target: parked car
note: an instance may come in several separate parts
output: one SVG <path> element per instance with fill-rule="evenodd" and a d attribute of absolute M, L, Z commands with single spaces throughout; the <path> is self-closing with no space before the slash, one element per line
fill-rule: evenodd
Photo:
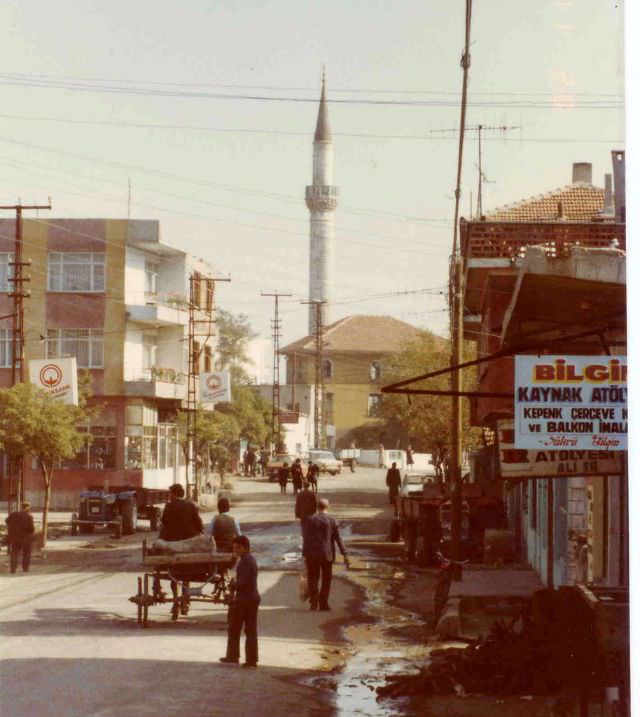
<path fill-rule="evenodd" d="M 267 474 L 270 481 L 276 481 L 278 478 L 278 471 L 286 462 L 290 468 L 291 466 L 299 456 L 292 454 L 278 454 L 269 461 L 267 465 Z"/>
<path fill-rule="evenodd" d="M 335 458 L 335 457 L 329 450 L 309 450 L 305 455 L 304 461 L 306 466 L 311 461 L 319 467 L 321 473 L 327 473 L 334 475 L 341 473 L 342 467 L 342 461 Z"/>
<path fill-rule="evenodd" d="M 430 469 L 432 470 L 412 471 L 406 472 L 402 480 L 400 488 L 400 495 L 406 497 L 416 495 L 423 496 L 423 487 L 425 483 L 435 483 L 435 469 Z"/>

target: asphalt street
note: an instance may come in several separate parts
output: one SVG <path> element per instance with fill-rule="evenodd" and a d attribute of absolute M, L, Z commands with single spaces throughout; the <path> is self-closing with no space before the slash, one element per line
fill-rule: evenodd
<path fill-rule="evenodd" d="M 297 596 L 297 577 L 300 566 L 300 529 L 293 513 L 293 495 L 281 495 L 277 484 L 261 479 L 235 479 L 233 511 L 250 538 L 261 567 L 259 585 L 263 599 L 259 617 L 260 667 L 254 671 L 219 664 L 226 642 L 226 608 L 207 604 L 194 604 L 189 615 L 172 623 L 167 605 L 151 606 L 149 628 L 143 628 L 136 622 L 136 607 L 127 599 L 136 592 L 136 577 L 141 574 L 141 541 L 154 536 L 147 529 L 118 541 L 105 534 L 62 536 L 48 545 L 45 557 L 35 555 L 31 573 L 9 575 L 6 555 L 0 568 L 0 631 L 3 637 L 0 653 L 1 713 L 18 717 L 121 717 L 191 715 L 329 715 L 334 711 L 326 693 L 302 683 L 301 678 L 322 673 L 341 663 L 348 648 L 338 628 L 352 620 L 358 596 L 341 563 L 336 566 L 331 613 L 311 613 Z M 361 468 L 357 472 L 320 478 L 320 493 L 331 500 L 331 512 L 340 519 L 347 537 L 351 523 L 362 525 L 385 516 L 388 511 L 382 470 Z"/>

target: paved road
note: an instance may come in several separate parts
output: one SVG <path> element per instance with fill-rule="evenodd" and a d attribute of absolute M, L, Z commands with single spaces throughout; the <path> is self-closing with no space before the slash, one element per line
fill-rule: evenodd
<path fill-rule="evenodd" d="M 50 543 L 46 561 L 36 557 L 30 574 L 7 574 L 6 558 L 0 569 L 0 631 L 3 637 L 0 655 L 1 713 L 18 717 L 122 717 L 223 715 L 241 717 L 258 714 L 327 715 L 331 709 L 318 691 L 297 683 L 296 678 L 333 665 L 345 648 L 335 629 L 336 621 L 346 620 L 355 594 L 349 582 L 337 580 L 332 595 L 332 614 L 311 613 L 297 599 L 299 528 L 293 516 L 293 495 L 280 496 L 278 485 L 260 480 L 236 479 L 237 500 L 232 510 L 252 539 L 261 565 L 260 588 L 264 600 L 260 612 L 260 667 L 256 672 L 220 665 L 216 660 L 225 653 L 225 609 L 206 605 L 194 607 L 188 617 L 171 623 L 167 605 L 150 608 L 151 626 L 145 630 L 136 625 L 135 606 L 127 600 L 134 593 L 140 560 L 140 545 L 144 532 L 114 542 L 106 535 L 66 537 Z M 360 469 L 354 474 L 320 478 L 320 494 L 331 498 L 333 513 L 343 521 L 366 523 L 387 514 L 382 470 Z"/>

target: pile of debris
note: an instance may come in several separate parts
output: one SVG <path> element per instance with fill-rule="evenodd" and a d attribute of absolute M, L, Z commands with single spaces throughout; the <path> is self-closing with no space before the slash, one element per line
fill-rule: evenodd
<path fill-rule="evenodd" d="M 510 622 L 494 621 L 489 636 L 476 640 L 469 640 L 467 647 L 454 647 L 432 650 L 427 665 L 416 674 L 387 676 L 386 684 L 377 688 L 378 698 L 397 697 L 412 695 L 455 694 L 462 696 L 473 694 L 516 695 L 548 694 L 566 686 L 579 686 L 593 681 L 597 657 L 594 647 L 593 628 L 589 621 L 589 615 L 582 611 L 571 592 L 562 590 L 542 590 L 536 593 L 521 615 Z"/>

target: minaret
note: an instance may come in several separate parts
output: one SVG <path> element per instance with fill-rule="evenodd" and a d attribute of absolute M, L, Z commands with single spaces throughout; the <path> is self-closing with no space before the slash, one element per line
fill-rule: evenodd
<path fill-rule="evenodd" d="M 311 186 L 307 186 L 305 196 L 310 215 L 309 293 L 309 301 L 324 301 L 321 312 L 323 327 L 329 322 L 333 269 L 333 246 L 335 233 L 334 212 L 338 203 L 339 190 L 333 184 L 333 142 L 328 117 L 325 76 L 323 71 L 322 88 L 313 146 L 313 182 Z M 316 325 L 316 308 L 312 303 L 309 307 L 309 334 L 315 333 Z"/>

